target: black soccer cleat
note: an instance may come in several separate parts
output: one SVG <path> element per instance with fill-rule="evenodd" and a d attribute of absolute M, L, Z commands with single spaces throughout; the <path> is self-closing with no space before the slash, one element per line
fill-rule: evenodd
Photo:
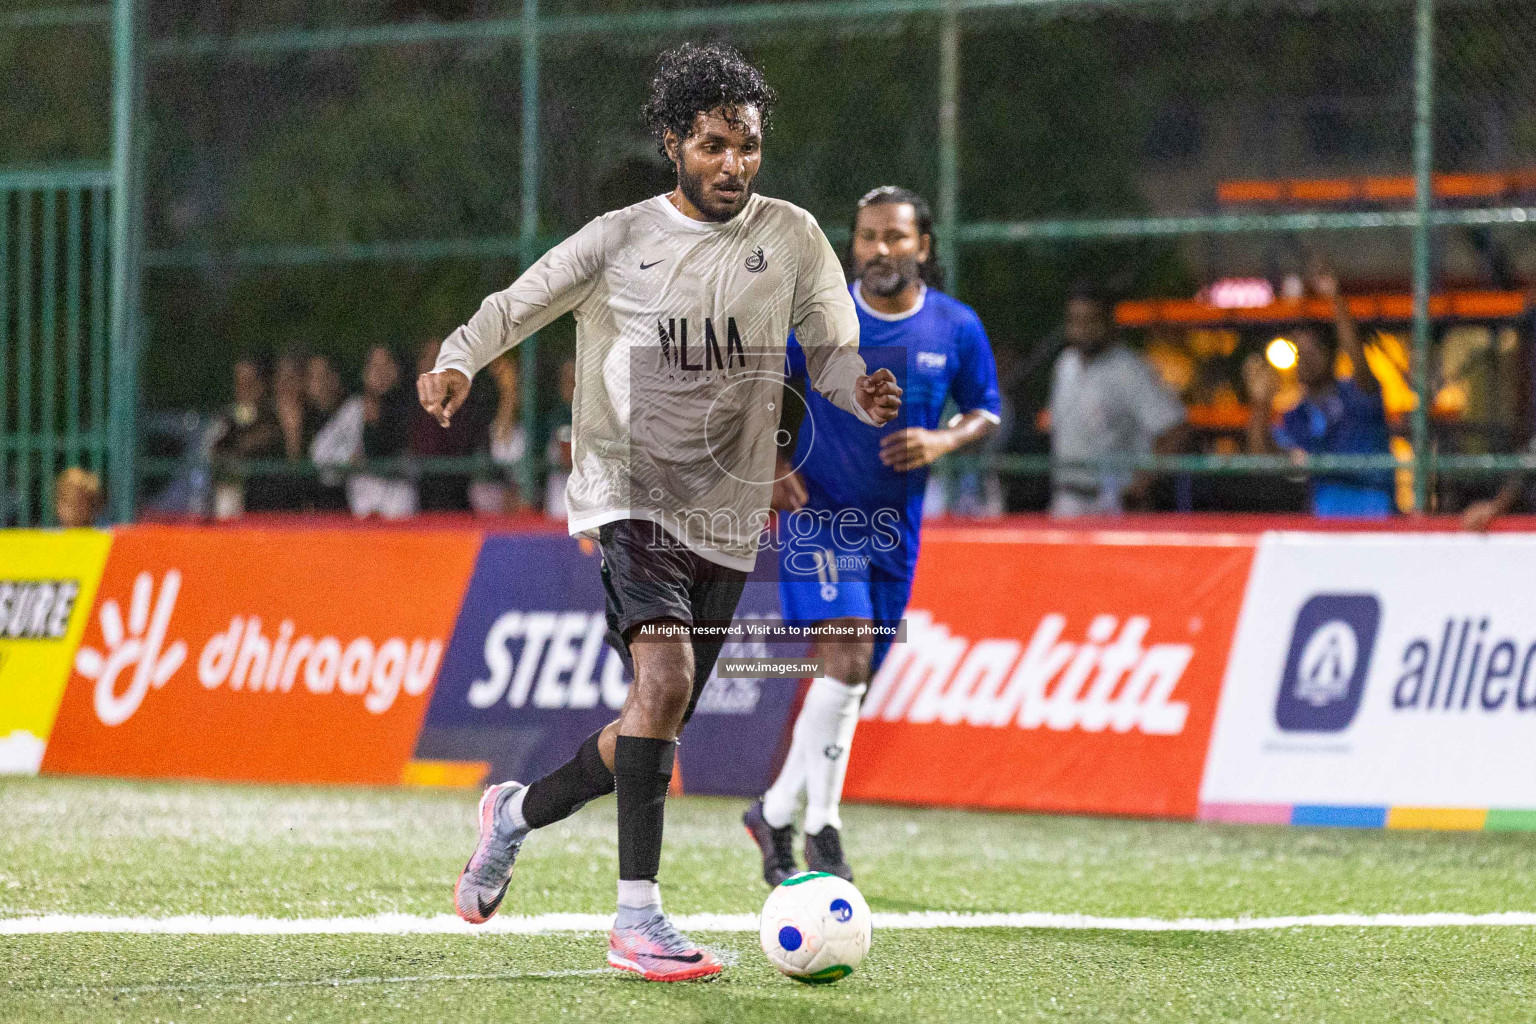
<path fill-rule="evenodd" d="M 799 871 L 793 850 L 794 825 L 787 825 L 781 828 L 772 828 L 763 816 L 761 799 L 752 802 L 743 814 L 743 823 L 749 835 L 759 848 L 763 859 L 763 878 L 772 889 Z"/>
<path fill-rule="evenodd" d="M 813 871 L 826 872 L 852 883 L 853 877 L 851 867 L 847 864 L 840 841 L 840 834 L 835 827 L 828 825 L 816 834 L 807 834 L 805 844 L 805 855 L 808 868 Z"/>

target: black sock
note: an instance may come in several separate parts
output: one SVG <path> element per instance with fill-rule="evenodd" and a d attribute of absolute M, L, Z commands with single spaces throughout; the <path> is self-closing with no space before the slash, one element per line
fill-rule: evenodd
<path fill-rule="evenodd" d="M 587 738 L 570 761 L 528 786 L 522 809 L 524 819 L 531 828 L 541 828 L 570 816 L 592 799 L 615 791 L 615 775 L 603 764 L 598 747 L 600 731 Z"/>
<path fill-rule="evenodd" d="M 620 736 L 617 741 L 615 767 L 618 807 L 618 836 L 620 879 L 627 881 L 645 880 L 654 881 L 657 876 L 662 843 L 665 801 L 671 778 L 676 746 L 676 741 L 651 738 Z"/>

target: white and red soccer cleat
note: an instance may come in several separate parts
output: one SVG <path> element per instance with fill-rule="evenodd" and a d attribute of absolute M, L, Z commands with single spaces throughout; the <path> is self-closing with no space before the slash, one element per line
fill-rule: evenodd
<path fill-rule="evenodd" d="M 607 962 L 614 968 L 633 972 L 650 981 L 672 982 L 694 980 L 714 976 L 722 971 L 722 965 L 714 955 L 696 946 L 673 926 L 664 914 L 658 913 L 638 926 L 622 928 L 616 927 L 611 931 Z"/>
<path fill-rule="evenodd" d="M 462 919 L 473 924 L 484 924 L 497 910 L 508 888 L 516 857 L 529 830 L 510 828 L 501 822 L 496 812 L 501 795 L 513 793 L 525 787 L 515 781 L 488 786 L 479 802 L 479 838 L 477 846 L 455 883 L 454 896 L 455 910 Z"/>

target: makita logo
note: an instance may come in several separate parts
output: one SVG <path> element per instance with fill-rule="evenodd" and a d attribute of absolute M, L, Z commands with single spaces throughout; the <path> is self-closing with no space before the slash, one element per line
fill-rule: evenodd
<path fill-rule="evenodd" d="M 1183 732 L 1189 705 L 1171 698 L 1194 653 L 1193 645 L 1169 643 L 1142 645 L 1152 622 L 1146 617 L 1094 616 L 1083 640 L 1063 640 L 1067 619 L 1061 614 L 1044 615 L 1027 645 L 1008 639 L 971 640 L 955 634 L 922 610 L 907 614 L 907 643 L 895 645 L 873 681 L 860 717 L 890 721 L 1036 729 L 1128 732 L 1134 730 L 1150 735 L 1175 735 Z"/>
<path fill-rule="evenodd" d="M 727 317 L 724 332 L 724 349 L 721 348 L 721 334 L 717 330 L 712 318 L 704 317 L 701 332 L 696 323 L 690 340 L 690 320 L 683 317 L 657 321 L 659 339 L 658 368 L 678 372 L 708 372 L 746 366 L 743 343 L 735 318 Z"/>

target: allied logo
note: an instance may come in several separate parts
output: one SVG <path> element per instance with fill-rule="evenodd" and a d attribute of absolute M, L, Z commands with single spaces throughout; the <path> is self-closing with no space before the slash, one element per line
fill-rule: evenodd
<path fill-rule="evenodd" d="M 766 269 L 768 261 L 764 252 L 763 248 L 760 246 L 755 248 L 753 252 L 746 260 L 744 265 L 746 270 L 751 273 L 759 273 Z"/>
<path fill-rule="evenodd" d="M 1322 594 L 1311 597 L 1298 611 L 1276 705 L 1276 722 L 1283 731 L 1338 732 L 1350 726 L 1360 707 L 1380 620 L 1380 602 L 1374 594 Z"/>

